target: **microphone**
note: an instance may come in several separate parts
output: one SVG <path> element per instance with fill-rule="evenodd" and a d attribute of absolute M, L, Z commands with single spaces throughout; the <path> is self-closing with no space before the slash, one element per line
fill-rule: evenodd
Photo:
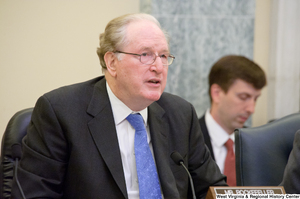
<path fill-rule="evenodd" d="M 20 191 L 23 199 L 27 199 L 26 198 L 23 191 L 18 179 L 17 174 L 18 162 L 21 158 L 22 154 L 21 146 L 20 143 L 16 143 L 12 145 L 12 149 L 11 153 L 12 157 L 15 161 L 15 171 L 14 173 L 17 184 Z"/>
<path fill-rule="evenodd" d="M 182 157 L 179 152 L 175 151 L 173 153 L 172 151 L 171 157 L 174 162 L 178 165 L 184 166 L 183 167 L 186 171 L 189 177 L 191 188 L 193 196 L 193 199 L 196 199 L 196 197 L 193 183 L 192 178 L 190 174 L 190 173 L 186 167 L 185 167 L 183 158 Z"/>

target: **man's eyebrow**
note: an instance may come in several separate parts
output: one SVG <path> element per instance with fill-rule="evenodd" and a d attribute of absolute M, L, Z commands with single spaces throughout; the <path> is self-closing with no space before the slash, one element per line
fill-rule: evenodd
<path fill-rule="evenodd" d="M 168 50 L 164 50 L 160 52 L 166 53 L 170 53 L 170 51 Z"/>
<path fill-rule="evenodd" d="M 145 51 L 143 50 L 149 51 L 153 51 L 153 48 L 151 47 L 143 47 L 143 46 L 139 48 L 139 51 Z M 170 53 L 169 49 L 165 49 L 160 51 L 158 52 L 160 53 Z"/>
<path fill-rule="evenodd" d="M 146 47 L 142 48 L 142 50 L 152 50 L 152 48 L 150 47 Z"/>
<path fill-rule="evenodd" d="M 257 95 L 253 95 L 249 93 L 245 92 L 239 92 L 241 93 L 237 93 L 237 95 L 246 95 L 248 97 L 252 97 L 252 96 L 256 98 L 260 97 L 261 95 L 262 94 Z"/>
<path fill-rule="evenodd" d="M 152 50 L 152 47 L 142 46 L 139 47 L 138 45 L 138 49 L 141 51 L 146 50 Z"/>
<path fill-rule="evenodd" d="M 251 95 L 251 94 L 244 91 L 240 92 L 237 92 L 237 94 L 240 94 L 238 95 L 242 94 Z"/>

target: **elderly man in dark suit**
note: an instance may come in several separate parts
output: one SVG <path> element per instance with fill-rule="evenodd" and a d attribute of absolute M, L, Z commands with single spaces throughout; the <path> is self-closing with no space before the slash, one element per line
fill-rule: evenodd
<path fill-rule="evenodd" d="M 193 179 L 195 191 L 197 198 L 204 198 L 209 186 L 226 185 L 225 178 L 212 158 L 204 142 L 195 111 L 192 105 L 179 97 L 163 92 L 166 84 L 168 68 L 174 58 L 169 51 L 167 36 L 156 19 L 148 14 L 129 14 L 112 20 L 108 24 L 104 33 L 100 35 L 100 46 L 97 52 L 105 75 L 85 82 L 60 88 L 45 94 L 39 98 L 33 112 L 27 135 L 23 141 L 23 154 L 18 171 L 18 177 L 26 198 L 58 198 L 83 199 L 107 198 L 111 199 L 130 198 L 190 198 L 192 194 L 187 173 L 182 166 L 174 162 L 170 156 L 176 150 L 181 156 Z M 12 198 L 22 198 L 14 180 L 12 192 Z"/>

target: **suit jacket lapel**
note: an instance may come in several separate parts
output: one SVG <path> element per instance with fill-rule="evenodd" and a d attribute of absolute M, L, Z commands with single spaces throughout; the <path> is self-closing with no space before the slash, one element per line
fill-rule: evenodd
<path fill-rule="evenodd" d="M 162 189 L 165 198 L 179 198 L 179 194 L 177 190 L 176 183 L 175 179 L 171 170 L 169 160 L 170 162 L 170 154 L 168 142 L 169 130 L 169 126 L 167 121 L 164 115 L 165 112 L 159 104 L 155 102 L 149 106 L 148 116 L 149 122 L 150 131 L 154 154 L 155 159 Z"/>
<path fill-rule="evenodd" d="M 128 197 L 127 193 L 120 152 L 115 126 L 113 115 L 106 88 L 106 82 L 104 78 L 95 85 L 93 95 L 87 111 L 90 114 L 94 117 L 88 124 L 91 134 L 102 158 L 103 158 L 114 179 L 118 185 L 126 199 Z"/>
<path fill-rule="evenodd" d="M 205 113 L 199 120 L 200 125 L 202 133 L 203 134 L 205 143 L 209 149 L 211 153 L 212 158 L 215 160 L 214 154 L 212 146 L 210 137 L 208 131 L 205 120 Z"/>

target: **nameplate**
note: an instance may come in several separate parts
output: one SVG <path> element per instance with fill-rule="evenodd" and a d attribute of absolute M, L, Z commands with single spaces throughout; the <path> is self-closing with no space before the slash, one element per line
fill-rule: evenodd
<path fill-rule="evenodd" d="M 226 195 L 237 194 L 242 195 L 249 194 L 247 195 L 260 194 L 265 194 L 269 195 L 276 194 L 285 194 L 285 191 L 283 187 L 281 186 L 256 186 L 258 187 L 252 186 L 238 186 L 234 187 L 224 186 L 212 186 L 214 187 L 210 187 L 207 194 L 206 199 L 212 199 L 221 198 L 221 196 L 219 197 L 217 197 L 217 195 L 221 195 L 228 194 Z"/>

